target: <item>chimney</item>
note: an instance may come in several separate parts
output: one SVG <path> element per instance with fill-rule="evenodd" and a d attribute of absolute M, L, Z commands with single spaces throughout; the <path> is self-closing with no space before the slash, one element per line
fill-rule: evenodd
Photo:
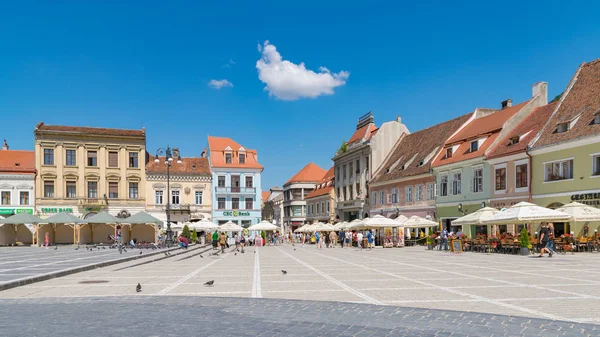
<path fill-rule="evenodd" d="M 400 116 L 398 116 L 396 120 L 398 123 L 402 123 L 402 120 Z"/>
<path fill-rule="evenodd" d="M 502 101 L 501 104 L 502 109 L 503 109 L 507 108 L 512 107 L 512 99 L 509 99 Z"/>
<path fill-rule="evenodd" d="M 540 97 L 540 106 L 547 105 L 548 103 L 548 83 L 546 82 L 541 81 L 534 84 L 533 83 L 532 90 L 532 98 L 536 97 L 538 94 Z"/>
<path fill-rule="evenodd" d="M 172 157 L 176 159 L 177 158 L 180 156 L 179 149 L 177 148 L 173 148 L 172 153 Z"/>
<path fill-rule="evenodd" d="M 2 150 L 5 151 L 9 150 L 9 147 L 7 143 L 6 139 L 4 139 L 4 144 L 3 142 Z"/>

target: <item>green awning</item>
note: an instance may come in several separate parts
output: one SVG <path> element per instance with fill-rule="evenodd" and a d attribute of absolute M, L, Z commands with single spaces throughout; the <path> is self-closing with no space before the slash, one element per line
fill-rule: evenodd
<path fill-rule="evenodd" d="M 76 217 L 70 213 L 64 212 L 60 212 L 46 219 L 45 220 L 46 223 L 51 224 L 76 224 L 83 223 L 84 221 Z"/>
<path fill-rule="evenodd" d="M 46 221 L 41 219 L 38 217 L 34 215 L 28 213 L 22 212 L 24 213 L 18 213 L 5 219 L 4 220 L 4 224 L 10 224 L 14 225 L 23 224 L 33 224 L 46 223 Z"/>
<path fill-rule="evenodd" d="M 102 211 L 84 220 L 83 219 L 83 223 L 94 224 L 119 224 L 123 222 L 122 220 L 111 215 L 107 212 L 106 211 Z"/>
<path fill-rule="evenodd" d="M 131 224 L 151 224 L 162 225 L 163 223 L 164 222 L 156 218 L 144 211 L 141 211 L 128 218 L 122 220 L 122 223 Z"/>

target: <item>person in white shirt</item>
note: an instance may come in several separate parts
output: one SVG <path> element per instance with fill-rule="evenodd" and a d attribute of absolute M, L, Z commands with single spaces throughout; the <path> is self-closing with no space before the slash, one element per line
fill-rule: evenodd
<path fill-rule="evenodd" d="M 357 240 L 358 242 L 357 243 L 359 249 L 360 247 L 361 251 L 363 247 L 362 246 L 363 235 L 362 232 L 359 231 L 357 234 Z"/>

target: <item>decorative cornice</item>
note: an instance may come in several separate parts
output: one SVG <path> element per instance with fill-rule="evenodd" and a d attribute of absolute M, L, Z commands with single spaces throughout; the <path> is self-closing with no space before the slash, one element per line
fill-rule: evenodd
<path fill-rule="evenodd" d="M 212 176 L 185 175 L 171 175 L 170 178 L 171 181 L 190 182 L 199 182 L 212 183 Z M 152 174 L 146 175 L 146 180 L 149 181 L 166 182 L 167 178 L 166 174 L 162 175 Z"/>

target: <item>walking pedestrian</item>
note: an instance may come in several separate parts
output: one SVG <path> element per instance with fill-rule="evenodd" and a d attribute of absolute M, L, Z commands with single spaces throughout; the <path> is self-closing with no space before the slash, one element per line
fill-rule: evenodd
<path fill-rule="evenodd" d="M 359 231 L 357 234 L 357 247 L 361 250 L 363 249 L 362 244 L 363 235 L 362 232 Z"/>
<path fill-rule="evenodd" d="M 235 242 L 236 250 L 239 250 L 240 246 L 240 244 L 241 240 L 240 235 L 239 236 L 237 232 L 235 235 Z"/>
<path fill-rule="evenodd" d="M 447 251 L 449 250 L 448 243 L 448 231 L 445 229 L 443 229 L 441 233 L 441 237 L 440 241 L 439 250 L 445 249 L 443 250 Z"/>
<path fill-rule="evenodd" d="M 374 238 L 374 236 L 372 230 L 369 230 L 367 235 L 368 245 L 369 250 L 371 250 L 373 246 Z"/>
<path fill-rule="evenodd" d="M 339 240 L 341 244 L 341 248 L 344 248 L 344 243 L 346 239 L 345 231 L 343 230 L 342 229 L 339 233 Z"/>
<path fill-rule="evenodd" d="M 548 252 L 550 258 L 553 254 L 548 247 L 549 238 L 549 234 L 548 227 L 547 223 L 542 223 L 542 227 L 540 231 L 539 247 L 540 253 L 539 257 L 543 257 L 545 252 Z"/>
<path fill-rule="evenodd" d="M 213 250 L 217 249 L 218 244 L 219 236 L 218 232 L 215 230 L 212 235 L 212 240 Z"/>
<path fill-rule="evenodd" d="M 227 241 L 227 234 L 223 232 L 220 236 L 219 239 L 219 243 L 221 248 L 221 252 L 224 253 L 226 247 Z"/>
<path fill-rule="evenodd" d="M 50 237 L 48 232 L 45 233 L 44 245 L 47 250 L 48 248 L 50 240 Z"/>
<path fill-rule="evenodd" d="M 332 248 L 335 247 L 336 242 L 335 242 L 337 239 L 337 237 L 334 231 L 332 231 L 329 233 L 330 241 L 330 247 L 328 248 Z"/>
<path fill-rule="evenodd" d="M 556 253 L 554 249 L 554 244 L 555 234 L 553 222 L 548 224 L 549 238 L 548 245 L 547 247 L 553 255 Z"/>

